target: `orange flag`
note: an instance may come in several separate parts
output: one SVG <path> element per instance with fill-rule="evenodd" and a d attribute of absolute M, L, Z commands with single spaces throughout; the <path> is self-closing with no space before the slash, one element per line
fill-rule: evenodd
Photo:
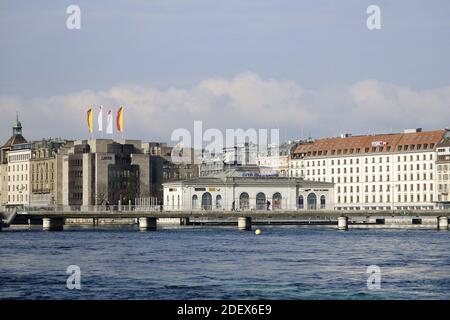
<path fill-rule="evenodd" d="M 123 107 L 120 107 L 118 111 L 117 110 L 117 115 L 116 119 L 117 129 L 119 132 L 123 132 L 123 111 L 124 111 Z"/>

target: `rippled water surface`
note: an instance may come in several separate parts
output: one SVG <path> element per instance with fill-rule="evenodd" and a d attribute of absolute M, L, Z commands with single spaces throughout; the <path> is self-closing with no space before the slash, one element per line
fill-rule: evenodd
<path fill-rule="evenodd" d="M 450 232 L 430 230 L 355 230 L 340 232 L 328 227 L 275 226 L 269 227 L 264 226 L 262 235 L 256 236 L 254 232 L 238 230 L 232 227 L 185 227 L 161 229 L 155 232 L 140 232 L 134 227 L 71 228 L 62 232 L 44 232 L 37 228 L 30 230 L 17 228 L 0 232 L 0 298 L 7 299 L 237 299 L 450 299 Z M 67 290 L 66 285 L 68 265 L 78 265 L 81 269 L 81 290 Z M 381 268 L 381 289 L 368 291 L 366 268 L 374 264 Z"/>

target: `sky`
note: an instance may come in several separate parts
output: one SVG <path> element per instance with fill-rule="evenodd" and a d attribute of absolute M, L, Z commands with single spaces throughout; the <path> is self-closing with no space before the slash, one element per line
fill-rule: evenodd
<path fill-rule="evenodd" d="M 0 139 L 4 141 L 11 135 L 11 125 L 18 111 L 24 128 L 24 135 L 28 140 L 55 137 L 86 140 L 89 136 L 84 115 L 89 106 L 115 110 L 121 105 L 125 106 L 124 122 L 126 138 L 137 138 L 147 141 L 170 141 L 171 133 L 178 128 L 192 129 L 195 120 L 202 120 L 204 128 L 280 129 L 281 140 L 304 138 L 310 134 L 314 138 L 334 136 L 344 133 L 362 134 L 398 132 L 406 128 L 442 129 L 450 125 L 450 2 L 446 0 L 407 0 L 385 1 L 344 0 L 340 1 L 236 0 L 219 1 L 207 0 L 50 1 L 0 0 Z M 74 4 L 81 8 L 81 30 L 70 30 L 66 27 L 67 7 Z M 381 30 L 369 30 L 366 25 L 368 5 L 379 5 L 381 12 Z"/>

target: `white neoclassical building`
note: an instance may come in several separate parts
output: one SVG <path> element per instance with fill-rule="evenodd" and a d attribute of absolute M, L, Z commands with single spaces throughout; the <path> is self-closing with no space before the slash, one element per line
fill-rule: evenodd
<path fill-rule="evenodd" d="M 275 174 L 263 174 L 256 170 L 249 170 L 245 167 L 234 167 L 214 176 L 196 178 L 188 180 L 169 182 L 164 184 L 164 210 L 173 211 L 218 210 L 235 210 L 239 211 L 250 210 L 330 210 L 334 209 L 333 188 L 333 183 L 313 181 L 307 181 L 299 178 L 281 177 Z"/>
<path fill-rule="evenodd" d="M 31 150 L 32 146 L 31 143 L 24 143 L 11 146 L 11 149 L 8 153 L 8 162 L 7 166 L 8 180 L 8 200 L 7 205 L 29 205 L 30 201 L 30 170 Z"/>

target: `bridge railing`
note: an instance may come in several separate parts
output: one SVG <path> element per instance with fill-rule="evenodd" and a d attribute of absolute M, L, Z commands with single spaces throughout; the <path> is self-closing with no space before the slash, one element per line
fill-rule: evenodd
<path fill-rule="evenodd" d="M 30 211 L 37 211 L 44 212 L 42 211 L 55 212 L 112 212 L 147 211 L 161 211 L 163 210 L 162 206 L 155 206 L 157 205 L 149 206 L 142 206 L 130 205 L 90 205 L 86 206 L 80 205 L 76 206 L 74 205 L 70 206 L 60 205 L 52 205 L 43 207 L 35 206 L 23 206 L 20 210 L 25 212 Z"/>
<path fill-rule="evenodd" d="M 51 212 L 109 212 L 113 213 L 122 212 L 149 212 L 151 211 L 173 213 L 174 211 L 181 212 L 206 212 L 210 211 L 219 212 L 255 212 L 268 211 L 276 213 L 277 211 L 306 212 L 327 212 L 374 212 L 382 212 L 383 210 L 373 210 L 365 208 L 358 210 L 345 211 L 337 210 L 333 207 L 323 206 L 284 206 L 268 205 L 262 206 L 233 206 L 203 205 L 199 204 L 195 206 L 187 206 L 187 207 L 176 205 L 128 205 L 100 205 L 78 206 L 74 206 L 54 205 L 42 207 L 38 206 L 22 206 L 19 208 L 14 208 L 19 212 Z M 450 213 L 450 210 L 433 209 L 427 210 L 384 210 L 383 212 L 394 212 L 399 215 L 406 214 L 428 212 L 434 212 L 441 213 L 444 211 Z"/>

